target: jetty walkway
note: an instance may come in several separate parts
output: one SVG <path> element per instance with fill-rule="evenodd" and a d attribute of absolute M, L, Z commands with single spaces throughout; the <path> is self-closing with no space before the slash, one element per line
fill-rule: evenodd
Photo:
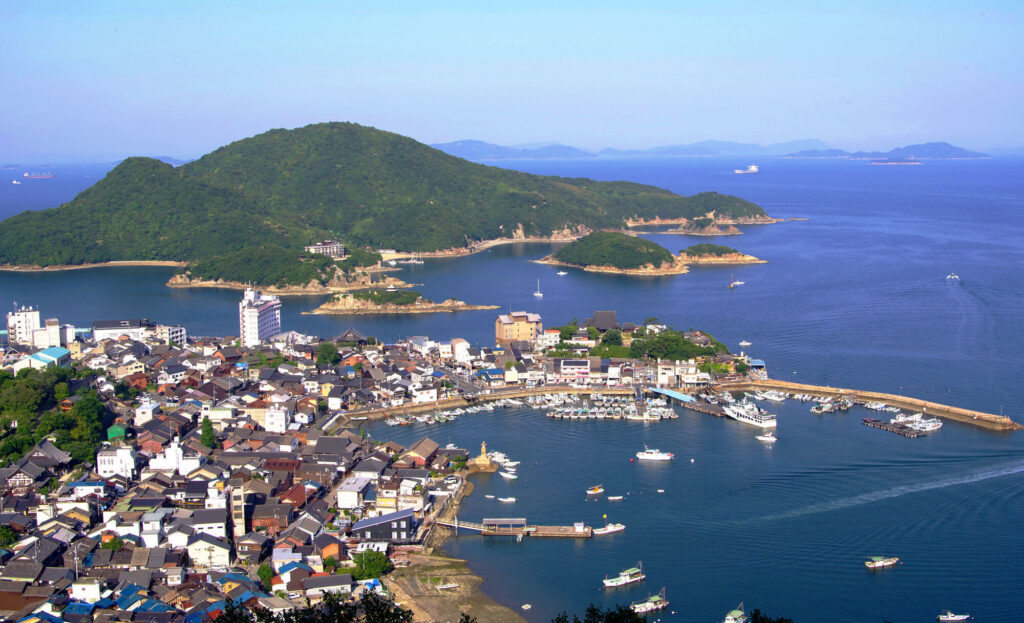
<path fill-rule="evenodd" d="M 479 523 L 460 520 L 456 518 L 452 520 L 438 519 L 436 523 L 453 529 L 457 536 L 460 529 L 485 536 L 511 536 L 521 540 L 524 536 L 554 538 L 592 538 L 594 529 L 581 523 L 571 526 L 552 526 L 530 525 L 525 518 L 485 518 Z"/>
<path fill-rule="evenodd" d="M 1016 431 L 1024 427 L 1008 417 L 898 395 L 844 388 L 811 385 L 771 379 L 749 380 L 716 384 L 715 389 L 722 391 L 743 391 L 776 390 L 790 393 L 832 397 L 843 397 L 862 402 L 880 402 L 906 410 L 922 412 L 926 415 L 954 420 L 992 430 L 1005 431 Z"/>

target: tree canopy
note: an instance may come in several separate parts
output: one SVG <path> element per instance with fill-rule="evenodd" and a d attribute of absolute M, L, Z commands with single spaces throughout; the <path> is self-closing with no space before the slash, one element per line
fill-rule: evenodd
<path fill-rule="evenodd" d="M 648 185 L 535 175 L 467 162 L 399 135 L 349 123 L 322 123 L 291 130 L 274 130 L 232 143 L 178 168 L 151 158 L 128 158 L 90 188 L 60 207 L 39 211 L 25 211 L 0 223 L 0 263 L 49 265 L 126 260 L 167 260 L 196 262 L 195 275 L 261 283 L 299 283 L 308 276 L 321 278 L 298 257 L 306 244 L 327 237 L 338 237 L 352 249 L 388 247 L 412 252 L 464 247 L 475 241 L 522 234 L 528 236 L 545 235 L 568 228 L 620 228 L 630 218 L 694 218 L 713 212 L 720 217 L 765 216 L 761 208 L 745 200 L 712 192 L 685 197 Z M 343 266 L 349 271 L 374 259 L 354 252 Z"/>
<path fill-rule="evenodd" d="M 617 232 L 594 232 L 575 241 L 559 249 L 554 255 L 557 260 L 570 264 L 582 266 L 610 266 L 622 269 L 637 269 L 649 264 L 659 268 L 664 264 L 671 264 L 675 259 L 667 249 L 651 241 Z"/>

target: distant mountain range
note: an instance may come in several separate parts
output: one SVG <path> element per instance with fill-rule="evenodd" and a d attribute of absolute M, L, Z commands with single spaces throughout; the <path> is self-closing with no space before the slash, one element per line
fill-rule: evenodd
<path fill-rule="evenodd" d="M 919 158 L 931 159 L 986 158 L 988 154 L 970 151 L 944 142 L 935 142 L 905 146 L 888 151 L 854 152 L 831 148 L 819 139 L 802 139 L 763 146 L 758 144 L 708 140 L 688 144 L 662 146 L 645 149 L 627 149 L 607 148 L 594 152 L 567 145 L 550 143 L 516 146 L 503 146 L 476 140 L 466 140 L 430 145 L 434 148 L 454 156 L 473 161 L 544 159 L 562 158 L 567 159 L 613 157 L 744 156 L 781 156 L 799 158 L 835 158 L 903 160 Z"/>
<path fill-rule="evenodd" d="M 451 155 L 472 161 L 565 158 L 632 157 L 684 156 L 778 155 L 782 155 L 802 150 L 818 150 L 829 149 L 826 144 L 816 139 L 804 139 L 762 146 L 758 144 L 708 140 L 690 144 L 663 146 L 646 149 L 635 149 L 627 150 L 608 148 L 595 152 L 560 144 L 543 144 L 537 147 L 529 146 L 512 147 L 498 145 L 476 140 L 466 140 L 430 145 Z"/>
<path fill-rule="evenodd" d="M 802 158 L 835 158 L 868 159 L 904 160 L 917 159 L 949 159 L 988 158 L 988 154 L 970 151 L 944 142 L 930 142 L 932 143 L 917 144 L 893 149 L 887 152 L 868 152 L 860 151 L 851 153 L 838 149 L 813 149 L 797 151 L 786 155 L 787 157 Z"/>

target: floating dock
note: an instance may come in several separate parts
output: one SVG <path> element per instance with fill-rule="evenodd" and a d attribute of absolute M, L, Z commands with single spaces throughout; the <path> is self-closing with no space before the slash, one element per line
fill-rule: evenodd
<path fill-rule="evenodd" d="M 867 426 L 893 433 L 909 438 L 924 437 L 926 433 L 914 429 L 908 426 L 901 424 L 894 424 L 871 418 L 864 418 L 862 423 Z"/>

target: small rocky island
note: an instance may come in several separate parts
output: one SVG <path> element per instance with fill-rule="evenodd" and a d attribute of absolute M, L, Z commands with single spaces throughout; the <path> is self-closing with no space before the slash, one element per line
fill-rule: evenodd
<path fill-rule="evenodd" d="M 550 265 L 578 267 L 587 271 L 642 276 L 682 274 L 688 271 L 686 264 L 663 247 L 655 243 L 641 238 L 618 232 L 594 232 L 575 241 L 561 248 L 553 254 L 539 260 L 536 262 Z"/>
<path fill-rule="evenodd" d="M 725 246 L 710 244 L 697 244 L 680 251 L 680 257 L 688 264 L 707 264 L 730 265 L 767 263 L 766 261 L 753 256 L 744 254 L 735 249 Z"/>
<path fill-rule="evenodd" d="M 543 264 L 581 268 L 587 271 L 640 276 L 672 275 L 687 273 L 691 264 L 705 264 L 728 265 L 765 263 L 765 261 L 724 246 L 708 244 L 698 244 L 683 250 L 677 256 L 654 242 L 619 232 L 595 232 L 563 247 L 551 255 L 536 261 Z"/>
<path fill-rule="evenodd" d="M 391 291 L 378 289 L 335 295 L 315 309 L 303 314 L 340 315 L 400 314 L 435 313 L 497 309 L 499 306 L 487 305 L 473 305 L 454 299 L 448 299 L 439 303 L 432 302 L 415 291 Z"/>

